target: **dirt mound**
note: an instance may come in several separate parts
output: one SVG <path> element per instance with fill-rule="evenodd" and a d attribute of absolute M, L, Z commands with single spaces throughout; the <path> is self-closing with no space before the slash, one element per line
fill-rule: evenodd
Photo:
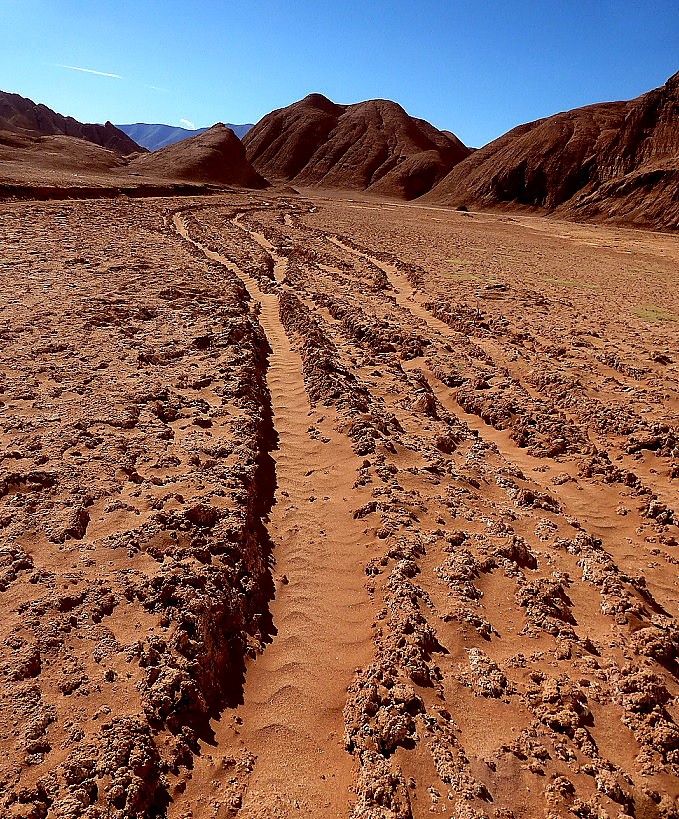
<path fill-rule="evenodd" d="M 625 219 L 657 227 L 675 228 L 679 223 L 679 132 L 676 127 L 679 110 L 679 74 L 675 74 L 665 85 L 628 102 L 601 103 L 565 112 L 517 127 L 473 154 L 449 173 L 427 197 L 428 201 L 455 206 L 467 205 L 491 207 L 508 203 L 544 208 L 575 216 Z"/>
<path fill-rule="evenodd" d="M 469 154 L 469 150 L 454 136 L 440 131 L 425 121 L 411 117 L 396 103 L 385 100 L 372 100 L 351 105 L 338 105 L 319 94 L 311 94 L 302 100 L 266 115 L 243 139 L 249 159 L 257 170 L 268 178 L 295 182 L 301 186 L 365 190 L 373 193 L 410 199 L 427 192 L 457 163 Z"/>
<path fill-rule="evenodd" d="M 253 168 L 247 160 L 243 145 L 230 128 L 218 123 L 204 133 L 149 154 L 143 155 L 130 162 L 129 167 L 130 172 L 139 172 L 149 177 L 213 184 L 228 184 L 254 188 L 262 188 L 267 186 L 267 182 Z"/>
<path fill-rule="evenodd" d="M 124 155 L 146 151 L 109 121 L 104 124 L 82 123 L 71 117 L 65 117 L 42 104 L 36 104 L 31 100 L 16 94 L 0 91 L 0 129 L 13 133 L 37 136 L 45 136 L 62 135 L 79 138 Z"/>

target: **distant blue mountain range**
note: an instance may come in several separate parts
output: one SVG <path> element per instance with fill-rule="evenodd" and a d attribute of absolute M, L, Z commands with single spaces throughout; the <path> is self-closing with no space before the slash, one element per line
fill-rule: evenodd
<path fill-rule="evenodd" d="M 178 142 L 205 132 L 207 128 L 192 130 L 180 127 L 161 124 L 134 123 L 115 126 L 135 141 L 139 145 L 153 151 Z M 227 127 L 231 128 L 238 137 L 242 138 L 253 126 L 252 124 L 232 124 L 226 123 Z"/>

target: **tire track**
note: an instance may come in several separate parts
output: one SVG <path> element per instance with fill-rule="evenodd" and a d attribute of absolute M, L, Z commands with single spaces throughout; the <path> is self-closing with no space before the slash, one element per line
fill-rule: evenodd
<path fill-rule="evenodd" d="M 268 380 L 279 446 L 275 457 L 277 489 L 268 528 L 275 548 L 277 592 L 270 608 L 276 632 L 271 644 L 247 669 L 243 705 L 214 724 L 215 748 L 205 746 L 188 787 L 176 804 L 174 816 L 189 808 L 195 817 L 221 816 L 216 793 L 226 788 L 234 765 L 219 765 L 219 758 L 243 759 L 246 752 L 256 758 L 244 794 L 236 794 L 232 803 L 242 817 L 347 816 L 355 773 L 353 760 L 343 747 L 343 712 L 347 689 L 356 667 L 370 661 L 372 650 L 370 601 L 364 586 L 366 553 L 364 527 L 351 516 L 357 499 L 353 483 L 358 462 L 347 440 L 333 431 L 331 410 L 321 416 L 310 410 L 304 383 L 301 359 L 288 338 L 279 318 L 278 296 L 262 292 L 254 278 L 237 269 L 252 298 L 259 302 L 259 319 L 271 347 Z M 233 270 L 235 266 L 226 258 L 191 239 L 181 214 L 174 214 L 174 225 L 179 234 L 212 260 Z M 285 261 L 274 254 L 276 278 L 281 279 Z M 247 231 L 267 250 L 276 253 L 262 238 Z M 246 231 L 235 218 L 232 223 Z"/>

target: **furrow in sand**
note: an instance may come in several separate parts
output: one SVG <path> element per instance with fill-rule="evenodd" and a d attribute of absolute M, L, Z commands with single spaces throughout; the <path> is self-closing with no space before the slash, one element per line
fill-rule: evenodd
<path fill-rule="evenodd" d="M 268 524 L 275 559 L 276 595 L 269 608 L 275 632 L 271 643 L 247 668 L 242 704 L 213 723 L 214 745 L 204 745 L 186 789 L 174 804 L 169 816 L 221 817 L 219 795 L 234 775 L 233 760 L 254 757 L 245 790 L 236 795 L 234 805 L 241 817 L 347 816 L 355 764 L 343 744 L 343 713 L 347 688 L 357 667 L 368 663 L 372 655 L 370 602 L 365 587 L 366 538 L 363 525 L 352 516 L 356 500 L 353 485 L 358 461 L 348 441 L 332 429 L 332 412 L 324 410 L 322 417 L 310 409 L 304 383 L 301 358 L 292 345 L 279 319 L 278 296 L 262 292 L 255 279 L 238 270 L 252 298 L 261 304 L 259 318 L 271 348 L 268 377 L 278 448 L 273 454 L 276 470 L 275 503 Z M 213 261 L 235 269 L 228 259 L 192 240 L 179 213 L 173 218 L 177 231 Z M 309 431 L 312 424 L 323 433 L 312 437 Z M 285 260 L 278 258 L 275 268 L 279 275 Z"/>

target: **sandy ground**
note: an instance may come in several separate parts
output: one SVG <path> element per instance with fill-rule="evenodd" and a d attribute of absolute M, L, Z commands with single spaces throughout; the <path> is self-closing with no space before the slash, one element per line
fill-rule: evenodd
<path fill-rule="evenodd" d="M 477 214 L 307 193 L 302 196 L 262 193 L 195 198 L 4 204 L 0 206 L 0 527 L 0 599 L 1 603 L 0 816 L 25 819 L 351 817 L 355 819 L 563 817 L 679 817 L 678 651 L 679 416 L 679 247 L 674 236 L 521 216 Z"/>

